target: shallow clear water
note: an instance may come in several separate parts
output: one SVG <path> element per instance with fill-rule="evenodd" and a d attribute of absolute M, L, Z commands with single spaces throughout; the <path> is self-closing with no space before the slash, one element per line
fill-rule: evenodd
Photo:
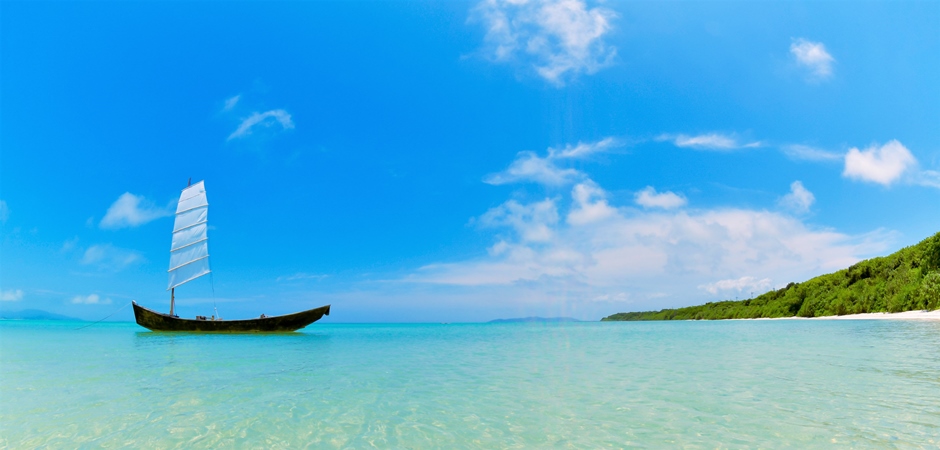
<path fill-rule="evenodd" d="M 316 325 L 300 333 L 272 335 L 212 335 L 151 333 L 131 324 L 101 324 L 79 331 L 75 322 L 0 321 L 0 447 L 18 448 L 91 446 L 96 447 L 198 448 L 215 447 L 407 448 L 794 447 L 938 447 L 940 440 L 940 323 L 896 321 L 743 321 L 628 323 L 392 325 Z"/>

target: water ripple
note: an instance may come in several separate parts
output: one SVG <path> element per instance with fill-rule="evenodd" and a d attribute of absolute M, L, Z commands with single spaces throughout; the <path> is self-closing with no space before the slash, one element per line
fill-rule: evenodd
<path fill-rule="evenodd" d="M 269 335 L 150 334 L 131 324 L 104 324 L 79 331 L 58 323 L 0 322 L 0 447 L 210 448 L 225 447 L 272 448 L 493 448 L 754 447 L 795 448 L 840 446 L 853 447 L 934 448 L 940 445 L 940 331 L 939 324 L 892 321 L 719 322 L 462 325 L 319 325 L 304 333 Z"/>

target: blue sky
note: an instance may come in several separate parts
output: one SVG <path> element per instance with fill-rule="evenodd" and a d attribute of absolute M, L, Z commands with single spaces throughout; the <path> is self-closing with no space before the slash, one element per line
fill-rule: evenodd
<path fill-rule="evenodd" d="M 0 86 L 0 309 L 36 308 L 88 319 L 101 318 L 132 299 L 159 310 L 168 310 L 167 271 L 173 205 L 189 178 L 207 182 L 212 275 L 178 288 L 178 310 L 181 315 L 210 314 L 214 302 L 226 318 L 283 313 L 332 303 L 332 322 L 417 321 L 475 321 L 535 315 L 596 319 L 612 313 L 689 305 L 745 297 L 917 243 L 940 229 L 940 2 L 671 2 L 495 1 L 472 2 L 2 2 Z M 127 308 L 116 319 L 132 319 Z"/>

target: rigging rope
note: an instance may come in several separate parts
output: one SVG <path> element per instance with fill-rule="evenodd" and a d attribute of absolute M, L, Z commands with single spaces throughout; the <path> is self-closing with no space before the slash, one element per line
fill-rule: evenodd
<path fill-rule="evenodd" d="M 131 304 L 133 302 L 128 302 L 128 303 L 124 305 L 107 316 L 97 321 L 92 323 L 75 329 L 77 332 L 77 330 L 81 330 L 101 322 L 107 319 L 126 307 L 127 306 Z"/>

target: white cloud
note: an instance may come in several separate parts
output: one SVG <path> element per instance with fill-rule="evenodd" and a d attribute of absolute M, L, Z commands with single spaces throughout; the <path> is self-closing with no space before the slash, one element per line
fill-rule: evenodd
<path fill-rule="evenodd" d="M 226 140 L 230 140 L 247 136 L 251 134 L 253 128 L 257 126 L 270 127 L 279 124 L 285 130 L 294 128 L 294 124 L 289 113 L 282 109 L 268 111 L 261 113 L 256 112 L 247 118 L 243 120 L 239 126 Z"/>
<path fill-rule="evenodd" d="M 685 148 L 690 148 L 704 150 L 719 150 L 724 151 L 745 148 L 754 148 L 761 147 L 762 143 L 758 141 L 745 143 L 739 142 L 736 136 L 717 133 L 708 133 L 693 136 L 682 134 L 673 135 L 667 134 L 663 134 L 656 139 L 659 141 L 672 141 L 675 146 Z"/>
<path fill-rule="evenodd" d="M 741 278 L 722 280 L 700 286 L 698 287 L 716 296 L 720 292 L 736 291 L 740 293 L 755 293 L 759 295 L 772 289 L 772 280 L 769 278 L 764 278 L 759 280 L 750 276 L 745 276 Z"/>
<path fill-rule="evenodd" d="M 567 222 L 572 225 L 584 225 L 602 221 L 616 215 L 617 211 L 609 205 L 606 199 L 606 193 L 592 181 L 588 180 L 587 182 L 576 185 L 572 191 L 573 206 L 567 217 Z"/>
<path fill-rule="evenodd" d="M 832 65 L 835 60 L 827 51 L 824 45 L 819 42 L 814 42 L 801 38 L 793 40 L 791 44 L 790 51 L 798 65 L 805 67 L 810 71 L 811 79 L 818 80 L 829 78 L 832 74 Z"/>
<path fill-rule="evenodd" d="M 222 112 L 228 112 L 234 109 L 240 100 L 241 94 L 229 98 L 225 102 L 223 107 Z"/>
<path fill-rule="evenodd" d="M 24 296 L 24 292 L 18 289 L 14 290 L 15 289 L 8 289 L 0 291 L 0 301 L 18 301 L 22 300 Z"/>
<path fill-rule="evenodd" d="M 621 311 L 657 309 L 697 304 L 712 300 L 715 295 L 733 298 L 734 291 L 758 293 L 773 288 L 772 282 L 801 282 L 818 275 L 841 269 L 889 249 L 897 234 L 881 229 L 853 236 L 807 222 L 801 214 L 814 204 L 814 195 L 799 182 L 791 184 L 789 193 L 778 201 L 792 210 L 737 208 L 689 209 L 683 196 L 672 192 L 658 193 L 651 186 L 632 198 L 645 209 L 620 204 L 583 171 L 563 179 L 573 184 L 569 193 L 528 203 L 516 197 L 485 213 L 474 222 L 494 231 L 487 253 L 469 258 L 425 265 L 391 283 L 403 292 L 425 293 L 427 299 L 447 298 L 450 306 L 475 311 L 481 304 L 520 312 L 519 316 L 557 312 L 574 317 L 594 318 Z M 556 168 L 563 155 L 579 155 L 591 152 L 571 151 L 578 146 L 568 146 L 563 149 L 550 149 L 545 157 L 538 158 Z M 530 152 L 526 159 L 538 157 Z"/>
<path fill-rule="evenodd" d="M 545 157 L 538 156 L 535 152 L 525 151 L 518 153 L 516 158 L 507 169 L 501 172 L 487 176 L 483 181 L 488 184 L 497 185 L 529 181 L 554 186 L 567 184 L 583 178 L 584 174 L 578 170 L 559 167 L 556 163 L 560 160 L 585 158 L 592 155 L 604 152 L 621 145 L 619 141 L 612 137 L 608 137 L 599 141 L 586 143 L 580 142 L 576 145 L 568 145 L 561 149 L 549 148 Z"/>
<path fill-rule="evenodd" d="M 873 145 L 863 150 L 856 148 L 851 148 L 845 156 L 845 165 L 843 176 L 859 180 L 872 182 L 888 186 L 900 179 L 905 172 L 917 166 L 917 161 L 908 149 L 895 139 L 881 146 Z"/>
<path fill-rule="evenodd" d="M 481 21 L 486 28 L 487 52 L 493 60 L 501 62 L 517 61 L 534 69 L 537 74 L 556 86 L 562 86 L 566 80 L 582 73 L 592 74 L 611 63 L 616 54 L 616 48 L 604 42 L 604 36 L 612 30 L 612 22 L 617 16 L 612 10 L 602 7 L 589 8 L 583 0 L 484 0 L 474 8 L 471 19 Z"/>
<path fill-rule="evenodd" d="M 844 154 L 824 150 L 800 144 L 784 145 L 781 150 L 789 157 L 797 160 L 816 161 L 836 161 L 844 159 Z"/>
<path fill-rule="evenodd" d="M 0 200 L 0 224 L 5 224 L 9 216 L 9 209 L 5 200 Z"/>
<path fill-rule="evenodd" d="M 563 225 L 554 221 L 519 215 L 513 223 L 505 223 L 516 231 L 517 238 L 501 238 L 486 257 L 453 263 L 428 265 L 409 277 L 408 281 L 476 286 L 483 285 L 515 285 L 535 282 L 546 290 L 563 284 L 573 296 L 578 290 L 615 289 L 633 293 L 639 298 L 660 298 L 665 289 L 670 296 L 693 296 L 684 300 L 693 304 L 698 287 L 716 279 L 739 278 L 746 275 L 800 281 L 821 273 L 846 267 L 858 261 L 864 253 L 883 249 L 882 236 L 853 237 L 832 231 L 812 229 L 797 219 L 773 212 L 738 209 L 710 210 L 712 211 L 632 214 L 616 211 L 601 222 Z M 516 209 L 527 210 L 535 206 L 516 204 Z"/>
<path fill-rule="evenodd" d="M 139 263 L 143 261 L 143 256 L 137 251 L 120 248 L 114 246 L 110 244 L 93 245 L 86 249 L 80 261 L 80 264 L 94 266 L 102 270 L 115 271 L 119 271 L 131 265 Z"/>
<path fill-rule="evenodd" d="M 806 189 L 800 181 L 794 181 L 791 185 L 791 191 L 780 199 L 779 203 L 784 207 L 790 209 L 796 213 L 800 214 L 807 213 L 815 201 L 813 193 Z"/>
<path fill-rule="evenodd" d="M 704 302 L 702 290 L 720 292 L 728 287 L 757 290 L 770 287 L 769 280 L 802 281 L 816 275 L 844 268 L 875 252 L 884 250 L 891 235 L 880 231 L 865 235 L 851 236 L 829 229 L 814 227 L 791 215 L 763 210 L 727 208 L 700 210 L 645 211 L 611 205 L 602 188 L 589 179 L 572 187 L 570 198 L 553 198 L 531 203 L 510 200 L 484 214 L 480 222 L 497 230 L 496 239 L 486 255 L 461 261 L 426 265 L 401 281 L 465 289 L 486 289 L 488 293 L 521 302 L 557 301 L 598 303 L 594 301 L 611 292 L 627 292 L 633 308 L 651 308 Z"/>
<path fill-rule="evenodd" d="M 112 300 L 109 298 L 102 299 L 99 295 L 95 294 L 91 294 L 86 296 L 76 296 L 71 299 L 71 304 L 84 304 L 88 305 L 95 304 L 111 304 Z"/>
<path fill-rule="evenodd" d="M 516 159 L 505 171 L 488 176 L 484 180 L 487 184 L 497 185 L 528 181 L 549 185 L 557 185 L 566 184 L 582 176 L 581 172 L 570 168 L 566 169 L 557 167 L 550 157 L 542 158 L 530 151 L 519 152 Z"/>
<path fill-rule="evenodd" d="M 558 214 L 554 199 L 546 199 L 540 202 L 524 205 L 514 200 L 510 200 L 497 207 L 491 209 L 481 216 L 479 220 L 482 225 L 489 227 L 512 227 L 524 242 L 540 242 L 549 241 L 553 237 L 552 226 L 558 222 Z"/>
<path fill-rule="evenodd" d="M 154 204 L 142 196 L 137 196 L 126 191 L 108 209 L 99 226 L 106 229 L 116 229 L 128 227 L 135 227 L 149 222 L 159 218 L 170 216 L 173 214 L 169 209 L 156 207 Z"/>
<path fill-rule="evenodd" d="M 661 193 L 657 193 L 655 189 L 651 186 L 647 186 L 645 189 L 635 194 L 635 202 L 645 208 L 675 209 L 686 205 L 687 201 L 684 197 L 669 191 Z"/>

